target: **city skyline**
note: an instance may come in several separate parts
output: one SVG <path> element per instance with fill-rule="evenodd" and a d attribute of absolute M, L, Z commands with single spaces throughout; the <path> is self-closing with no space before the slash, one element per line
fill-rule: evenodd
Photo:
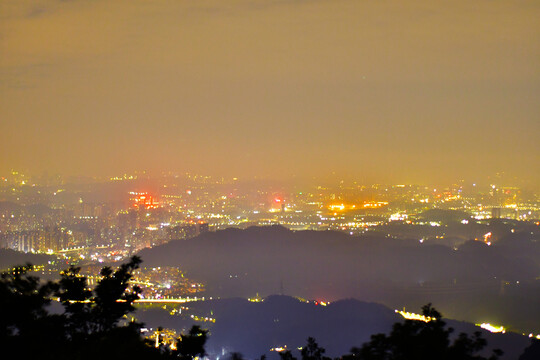
<path fill-rule="evenodd" d="M 334 174 L 338 177 L 363 179 L 367 182 L 430 183 L 491 176 L 502 171 L 537 186 L 540 178 L 539 126 L 540 30 L 536 22 L 540 11 L 538 2 L 455 2 L 446 5 L 417 1 L 405 5 L 394 1 L 379 3 L 340 1 L 245 1 L 221 2 L 212 1 L 147 3 L 94 1 L 4 1 L 0 7 L 0 118 L 0 173 L 21 169 L 39 173 L 109 177 L 143 168 L 155 173 L 172 169 L 228 177 L 309 178 Z"/>

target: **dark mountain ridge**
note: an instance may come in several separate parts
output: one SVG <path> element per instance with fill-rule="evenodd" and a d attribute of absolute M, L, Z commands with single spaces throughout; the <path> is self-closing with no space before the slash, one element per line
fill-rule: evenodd
<path fill-rule="evenodd" d="M 396 308 L 402 307 L 417 308 L 430 301 L 450 317 L 475 322 L 494 322 L 530 332 L 540 332 L 540 311 L 535 300 L 540 298 L 540 283 L 535 278 L 540 275 L 540 250 L 537 243 L 515 242 L 522 248 L 520 252 L 510 251 L 511 242 L 505 241 L 500 247 L 496 244 L 489 246 L 480 242 L 467 242 L 457 250 L 441 245 L 422 244 L 415 240 L 401 240 L 371 237 L 353 237 L 343 233 L 328 231 L 291 231 L 279 226 L 269 227 L 253 227 L 245 230 L 231 229 L 201 235 L 193 239 L 173 241 L 161 246 L 143 251 L 139 254 L 147 266 L 180 266 L 189 276 L 207 283 L 208 296 L 235 297 L 249 297 L 258 293 L 262 296 L 279 293 L 330 301 L 347 298 L 378 302 Z"/>
<path fill-rule="evenodd" d="M 277 359 L 277 354 L 270 352 L 271 348 L 286 346 L 297 355 L 296 348 L 305 345 L 307 337 L 312 336 L 327 350 L 326 355 L 333 357 L 347 354 L 353 345 L 358 347 L 370 340 L 371 335 L 377 333 L 388 333 L 395 322 L 400 322 L 405 320 L 393 310 L 379 304 L 363 302 L 355 299 L 347 299 L 334 302 L 326 306 L 317 305 L 313 302 L 305 303 L 291 297 L 275 295 L 267 297 L 263 302 L 250 302 L 245 299 L 233 298 L 189 303 L 189 312 L 202 316 L 211 316 L 217 320 L 215 324 L 205 322 L 200 325 L 209 328 L 210 334 L 207 350 L 212 357 L 232 352 L 241 352 L 247 359 L 258 358 L 265 353 L 270 359 Z M 455 328 L 454 336 L 461 332 L 471 334 L 479 330 L 488 342 L 487 354 L 494 348 L 501 348 L 505 353 L 504 359 L 516 359 L 529 344 L 529 338 L 515 334 L 492 334 L 468 323 L 446 320 L 448 326 Z M 190 327 L 194 321 L 186 315 L 183 319 L 177 316 L 169 316 L 167 311 L 160 308 L 146 311 L 140 309 L 137 313 L 137 317 L 151 327 L 163 326 L 181 331 Z"/>

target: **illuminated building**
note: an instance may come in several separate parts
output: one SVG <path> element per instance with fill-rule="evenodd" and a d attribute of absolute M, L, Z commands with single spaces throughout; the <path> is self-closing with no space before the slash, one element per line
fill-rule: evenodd
<path fill-rule="evenodd" d="M 190 222 L 185 224 L 173 226 L 167 228 L 167 233 L 168 239 L 172 240 L 177 239 L 185 239 L 190 238 L 209 231 L 209 227 L 208 223 L 202 221 L 198 221 L 200 222 L 194 223 Z"/>
<path fill-rule="evenodd" d="M 141 209 L 155 209 L 159 207 L 159 203 L 156 198 L 147 192 L 130 192 L 129 194 L 131 195 L 130 199 L 132 202 L 133 207 Z"/>

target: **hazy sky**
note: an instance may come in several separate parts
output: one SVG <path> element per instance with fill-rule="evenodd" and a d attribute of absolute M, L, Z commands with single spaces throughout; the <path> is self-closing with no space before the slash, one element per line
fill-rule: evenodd
<path fill-rule="evenodd" d="M 245 0 L 80 0 L 0 0 L 0 173 L 16 168 L 38 173 L 114 175 L 137 169 L 189 171 L 226 176 L 310 176 L 335 172 L 344 176 L 397 181 L 426 181 L 474 177 L 504 171 L 540 183 L 540 1 L 491 1 Z"/>

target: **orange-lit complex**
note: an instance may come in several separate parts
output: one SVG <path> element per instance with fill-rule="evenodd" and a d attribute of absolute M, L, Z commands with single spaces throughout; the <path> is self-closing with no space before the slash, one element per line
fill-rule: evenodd
<path fill-rule="evenodd" d="M 379 201 L 375 202 L 374 201 L 370 202 L 364 202 L 363 208 L 380 208 L 384 206 L 388 205 L 388 202 L 384 201 Z"/>
<path fill-rule="evenodd" d="M 138 208 L 150 209 L 154 209 L 159 207 L 159 202 L 151 195 L 147 192 L 130 192 L 131 198 L 133 202 L 133 207 Z"/>

